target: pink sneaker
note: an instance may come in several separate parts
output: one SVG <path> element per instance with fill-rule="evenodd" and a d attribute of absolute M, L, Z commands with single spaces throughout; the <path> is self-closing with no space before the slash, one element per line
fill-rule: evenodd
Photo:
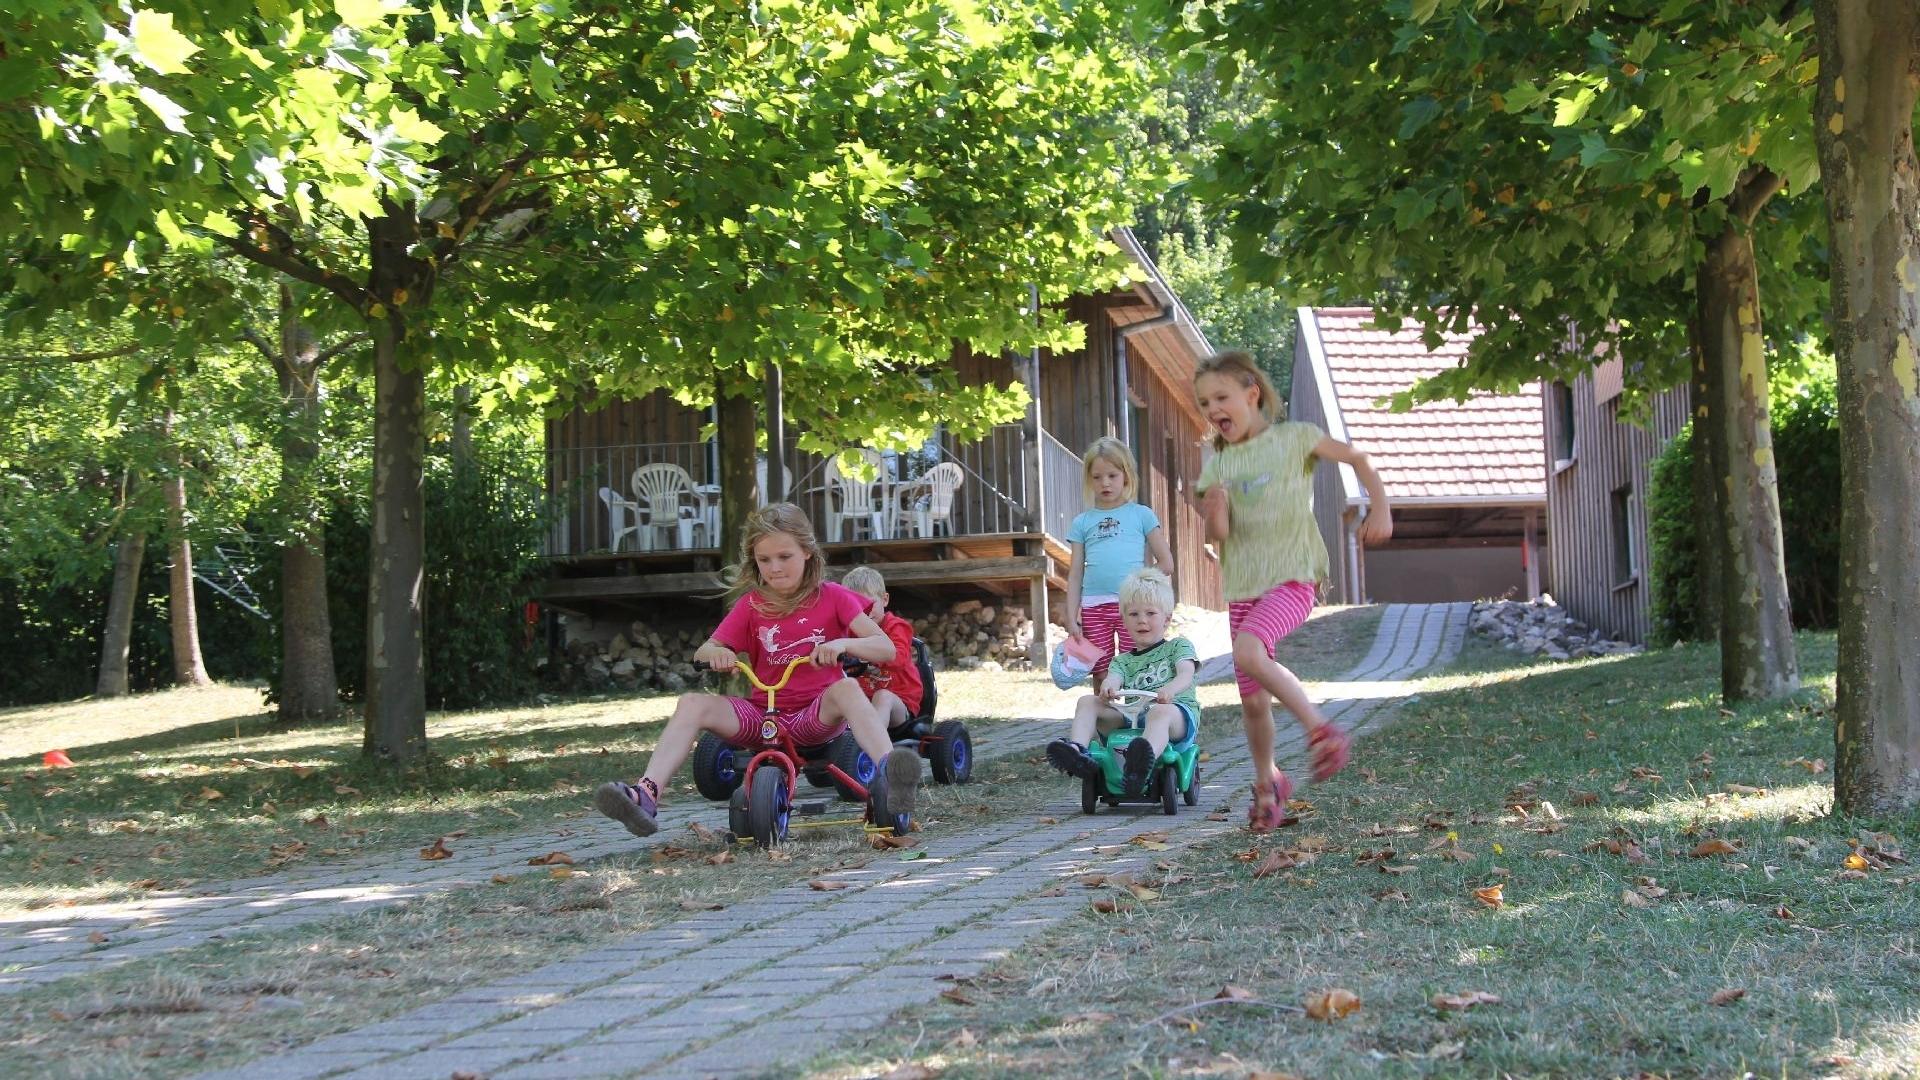
<path fill-rule="evenodd" d="M 1259 797 L 1264 786 L 1256 782 L 1253 792 L 1253 800 L 1249 806 L 1249 827 L 1255 834 L 1263 834 L 1279 828 L 1286 820 L 1287 805 L 1294 790 L 1292 782 L 1286 773 L 1276 767 L 1272 772 L 1270 780 L 1264 789 L 1271 792 L 1272 802 L 1262 803 Z"/>
<path fill-rule="evenodd" d="M 1313 731 L 1307 738 L 1313 764 L 1313 778 L 1316 783 L 1324 782 L 1334 776 L 1350 762 L 1351 736 L 1344 730 L 1329 721 Z"/>

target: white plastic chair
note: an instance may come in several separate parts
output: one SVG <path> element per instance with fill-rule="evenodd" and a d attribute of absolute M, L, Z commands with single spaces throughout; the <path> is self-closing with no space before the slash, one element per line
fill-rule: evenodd
<path fill-rule="evenodd" d="M 870 539 L 884 539 L 887 501 L 883 493 L 885 485 L 883 456 L 876 450 L 861 448 L 852 452 L 863 458 L 876 475 L 875 480 L 862 480 L 845 474 L 839 466 L 840 454 L 829 458 L 826 467 L 827 505 L 826 523 L 828 542 L 840 542 L 849 522 L 856 530 L 864 526 Z"/>
<path fill-rule="evenodd" d="M 680 466 L 669 463 L 652 463 L 638 468 L 632 473 L 631 486 L 638 507 L 637 526 L 641 531 L 642 549 L 654 550 L 656 538 L 662 538 L 684 550 L 693 548 L 695 526 L 703 526 L 696 509 L 691 476 Z"/>
<path fill-rule="evenodd" d="M 756 480 L 760 506 L 767 506 L 770 502 L 767 481 L 767 460 L 764 456 L 756 459 Z M 783 486 L 783 501 L 790 501 L 793 497 L 791 470 L 783 467 L 782 471 L 785 482 Z"/>
<path fill-rule="evenodd" d="M 599 497 L 606 507 L 609 526 L 609 550 L 619 552 L 623 541 L 628 534 L 637 534 L 641 531 L 638 524 L 628 524 L 639 516 L 640 505 L 621 497 L 610 487 L 603 486 L 598 489 Z"/>
<path fill-rule="evenodd" d="M 955 495 L 964 483 L 964 470 L 956 462 L 941 462 L 928 470 L 913 487 L 902 493 L 906 504 L 903 508 L 912 514 L 916 537 L 924 538 L 934 535 L 936 530 L 943 528 L 948 536 L 953 536 L 952 511 Z"/>

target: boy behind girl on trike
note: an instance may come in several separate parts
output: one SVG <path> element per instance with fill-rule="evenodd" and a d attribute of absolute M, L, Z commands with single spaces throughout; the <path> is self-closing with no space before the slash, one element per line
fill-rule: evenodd
<path fill-rule="evenodd" d="M 920 672 L 915 662 L 913 647 L 914 628 L 910 622 L 888 610 L 890 598 L 881 572 L 869 566 L 860 566 L 849 571 L 843 578 L 843 585 L 871 602 L 867 613 L 893 643 L 895 652 L 891 659 L 866 665 L 865 673 L 858 675 L 858 682 L 889 729 L 897 729 L 920 714 L 924 693 Z"/>

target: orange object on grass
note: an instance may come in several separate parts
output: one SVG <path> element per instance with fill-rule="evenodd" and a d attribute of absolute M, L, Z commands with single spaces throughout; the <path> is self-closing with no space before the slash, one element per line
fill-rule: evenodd
<path fill-rule="evenodd" d="M 43 765 L 48 768 L 72 768 L 76 765 L 69 757 L 64 750 L 50 750 L 43 755 Z"/>

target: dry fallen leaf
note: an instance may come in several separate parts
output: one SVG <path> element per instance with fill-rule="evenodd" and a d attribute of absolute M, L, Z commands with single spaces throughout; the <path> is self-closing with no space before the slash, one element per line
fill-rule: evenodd
<path fill-rule="evenodd" d="M 1092 902 L 1091 907 L 1096 912 L 1104 914 L 1111 914 L 1117 912 L 1118 906 L 1115 901 L 1108 899 L 1100 899 Z"/>
<path fill-rule="evenodd" d="M 93 944 L 103 944 L 108 941 L 108 937 L 103 931 L 95 930 L 88 934 L 87 940 Z"/>
<path fill-rule="evenodd" d="M 1569 801 L 1576 806 L 1587 806 L 1596 805 L 1599 801 L 1599 797 L 1595 792 L 1577 790 L 1572 792 Z"/>
<path fill-rule="evenodd" d="M 1066 891 L 1063 886 L 1054 886 L 1035 894 L 1041 897 L 1053 897 L 1065 895 Z"/>
<path fill-rule="evenodd" d="M 494 884 L 509 884 L 516 880 L 514 876 L 506 874 L 494 874 L 491 879 Z"/>
<path fill-rule="evenodd" d="M 1305 1011 L 1310 1018 L 1327 1022 L 1343 1018 L 1360 1008 L 1362 1000 L 1351 991 L 1343 988 L 1335 988 L 1320 993 L 1307 995 L 1304 1002 Z"/>
<path fill-rule="evenodd" d="M 1246 988 L 1226 983 L 1214 997 L 1214 1000 L 1244 1001 L 1256 999 L 1256 995 Z"/>
<path fill-rule="evenodd" d="M 1715 838 L 1700 843 L 1688 853 L 1692 858 L 1704 858 L 1716 855 L 1738 854 L 1739 847 L 1723 839 Z"/>
<path fill-rule="evenodd" d="M 1851 853 L 1843 860 L 1843 866 L 1848 870 L 1865 872 L 1870 865 L 1864 857 L 1857 853 Z"/>
<path fill-rule="evenodd" d="M 1068 1016 L 1063 1020 L 1063 1024 L 1070 1026 L 1078 1024 L 1099 1025 L 1108 1023 L 1115 1019 L 1114 1014 L 1097 1011 L 1089 1011 Z"/>
<path fill-rule="evenodd" d="M 305 821 L 305 824 L 311 827 L 322 829 L 328 828 L 330 824 L 325 814 L 321 813 Z"/>
<path fill-rule="evenodd" d="M 871 846 L 876 850 L 893 850 L 910 848 L 918 842 L 910 836 L 896 836 L 889 833 L 875 833 L 870 840 Z"/>
<path fill-rule="evenodd" d="M 548 872 L 551 877 L 557 880 L 564 880 L 583 872 L 575 870 L 573 867 L 565 865 L 555 865 L 548 868 Z"/>
<path fill-rule="evenodd" d="M 1502 1000 L 1499 996 L 1488 992 L 1475 990 L 1455 994 L 1437 993 L 1430 999 L 1430 1003 L 1434 1008 L 1444 1010 L 1466 1010 L 1482 1004 L 1499 1004 Z"/>
<path fill-rule="evenodd" d="M 1380 872 L 1392 875 L 1399 875 L 1414 871 L 1418 868 L 1412 864 L 1398 864 L 1390 865 L 1384 862 L 1379 864 Z"/>
<path fill-rule="evenodd" d="M 1107 875 L 1103 874 L 1089 874 L 1079 879 L 1079 884 L 1087 888 L 1097 888 L 1103 886 L 1107 881 Z"/>
<path fill-rule="evenodd" d="M 1254 870 L 1253 875 L 1256 879 L 1262 879 L 1296 865 L 1296 860 L 1291 852 L 1284 850 L 1276 849 L 1268 854 L 1265 860 Z"/>
<path fill-rule="evenodd" d="M 710 865 L 718 866 L 726 864 L 734 861 L 734 852 L 730 849 L 724 849 L 708 857 L 705 861 Z"/>
<path fill-rule="evenodd" d="M 210 802 L 224 798 L 223 793 L 218 789 L 211 787 L 204 787 L 198 796 L 201 800 Z"/>
<path fill-rule="evenodd" d="M 687 911 L 705 911 L 722 910 L 724 905 L 720 903 L 707 901 L 700 901 L 689 899 L 684 899 L 679 902 L 680 909 Z"/>
<path fill-rule="evenodd" d="M 1775 917 L 1784 920 L 1793 920 L 1798 917 L 1785 905 L 1779 905 L 1770 913 Z"/>
<path fill-rule="evenodd" d="M 346 785 L 336 785 L 334 789 L 336 794 L 344 795 L 357 796 L 361 794 L 359 789 Z"/>
<path fill-rule="evenodd" d="M 1502 883 L 1473 890 L 1473 894 L 1477 902 L 1491 909 L 1498 910 L 1504 906 L 1503 889 Z"/>
<path fill-rule="evenodd" d="M 1736 783 L 1728 783 L 1724 785 L 1726 791 L 1733 794 L 1741 795 L 1758 796 L 1767 794 L 1767 789 Z"/>
<path fill-rule="evenodd" d="M 1046 825 L 1055 825 L 1059 824 L 1059 819 L 1051 816 L 1037 819 L 1037 824 Z"/>
<path fill-rule="evenodd" d="M 1739 1000 L 1745 996 L 1747 992 L 1744 988 L 1725 988 L 1712 994 L 1708 1000 L 1712 1006 L 1723 1006 Z"/>
<path fill-rule="evenodd" d="M 936 1080 L 941 1074 L 940 1070 L 928 1066 L 912 1063 L 905 1063 L 882 1075 L 881 1080 Z"/>
<path fill-rule="evenodd" d="M 433 845 L 420 849 L 419 856 L 422 860 L 434 861 L 447 859 L 452 857 L 454 853 L 446 847 L 445 837 L 435 839 Z"/>
<path fill-rule="evenodd" d="M 1126 887 L 1137 900 L 1146 901 L 1156 899 L 1161 895 L 1159 891 L 1136 883 Z"/>
<path fill-rule="evenodd" d="M 1389 888 L 1377 891 L 1372 894 L 1377 901 L 1387 901 L 1410 902 L 1410 896 L 1402 890 Z"/>
<path fill-rule="evenodd" d="M 1206 815 L 1206 821 L 1222 822 L 1230 820 L 1231 815 L 1224 812 L 1214 812 Z"/>
<path fill-rule="evenodd" d="M 543 855 L 537 856 L 529 859 L 527 864 L 536 866 L 543 865 L 573 865 L 575 861 L 570 855 L 556 850 Z"/>
<path fill-rule="evenodd" d="M 941 992 L 941 998 L 956 1004 L 970 1006 L 976 1003 L 957 988 L 949 988 Z"/>
<path fill-rule="evenodd" d="M 1653 907 L 1652 902 L 1635 890 L 1629 889 L 1621 891 L 1620 898 L 1623 905 L 1630 908 L 1643 909 Z"/>
<path fill-rule="evenodd" d="M 809 887 L 815 891 L 835 891 L 848 888 L 850 883 L 843 881 L 836 881 L 820 879 L 814 879 L 809 882 Z"/>

